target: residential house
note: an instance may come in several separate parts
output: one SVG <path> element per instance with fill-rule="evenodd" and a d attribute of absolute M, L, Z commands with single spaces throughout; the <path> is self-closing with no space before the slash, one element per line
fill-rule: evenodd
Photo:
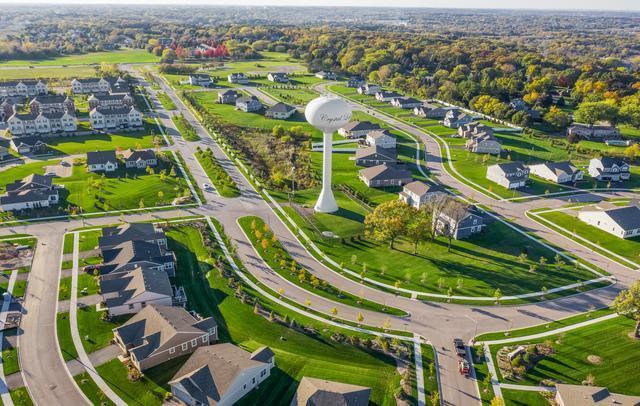
<path fill-rule="evenodd" d="M 509 104 L 510 108 L 516 111 L 525 111 L 529 109 L 529 107 L 523 99 L 513 99 Z"/>
<path fill-rule="evenodd" d="M 227 79 L 229 83 L 238 84 L 247 84 L 249 83 L 249 79 L 244 73 L 240 72 L 241 73 L 232 73 L 228 75 Z"/>
<path fill-rule="evenodd" d="M 274 105 L 265 111 L 265 117 L 277 119 L 287 119 L 294 115 L 297 111 L 295 107 L 281 102 L 279 102 Z"/>
<path fill-rule="evenodd" d="M 169 383 L 172 395 L 182 403 L 191 406 L 200 406 L 204 405 L 217 406 L 229 406 L 233 405 L 268 378 L 272 369 L 275 365 L 274 354 L 269 347 L 261 347 L 251 353 L 229 343 L 204 346 L 198 348 L 175 375 Z"/>
<path fill-rule="evenodd" d="M 603 406 L 607 405 L 624 406 L 640 406 L 640 396 L 634 396 L 612 393 L 605 387 L 582 385 L 573 385 L 556 383 L 555 386 L 556 389 L 554 401 L 559 406 Z"/>
<path fill-rule="evenodd" d="M 367 83 L 357 88 L 357 92 L 360 94 L 367 95 L 374 95 L 377 93 L 381 92 L 381 87 L 377 85 L 369 83 Z"/>
<path fill-rule="evenodd" d="M 149 149 L 145 150 L 136 150 L 128 149 L 122 152 L 122 156 L 125 164 L 125 168 L 145 169 L 148 167 L 154 167 L 158 165 L 158 162 L 156 154 L 154 151 Z"/>
<path fill-rule="evenodd" d="M 584 209 L 578 213 L 578 218 L 582 221 L 609 233 L 617 237 L 625 239 L 640 236 L 640 207 L 633 205 L 622 207 L 604 203 L 594 207 Z"/>
<path fill-rule="evenodd" d="M 272 82 L 279 83 L 289 83 L 289 79 L 288 74 L 281 72 L 271 72 L 267 74 L 267 79 Z"/>
<path fill-rule="evenodd" d="M 396 148 L 396 137 L 387 130 L 378 130 L 367 133 L 366 138 L 366 143 L 370 146 L 377 146 L 383 148 Z"/>
<path fill-rule="evenodd" d="M 392 99 L 400 97 L 402 96 L 399 93 L 391 91 L 380 91 L 375 93 L 375 97 L 377 101 L 384 102 L 390 102 Z"/>
<path fill-rule="evenodd" d="M 508 189 L 516 189 L 525 186 L 528 179 L 530 170 L 521 162 L 517 161 L 515 162 L 501 163 L 490 165 L 487 169 L 486 178 Z"/>
<path fill-rule="evenodd" d="M 0 160 L 3 160 L 11 156 L 9 152 L 8 148 L 4 147 L 5 146 L 0 146 Z"/>
<path fill-rule="evenodd" d="M 139 266 L 130 271 L 104 275 L 100 276 L 100 292 L 102 296 L 104 304 L 107 309 L 110 316 L 116 316 L 127 314 L 136 313 L 148 305 L 152 304 L 166 306 L 171 306 L 173 301 L 173 292 L 169 278 L 166 272 L 143 266 Z"/>
<path fill-rule="evenodd" d="M 463 138 L 470 138 L 474 135 L 484 133 L 493 135 L 493 128 L 484 124 L 476 122 L 470 122 L 472 123 L 461 125 L 458 129 L 458 135 Z"/>
<path fill-rule="evenodd" d="M 574 135 L 586 140 L 598 141 L 602 141 L 610 139 L 620 139 L 620 131 L 617 127 L 604 125 L 591 125 L 575 123 L 567 128 L 567 136 Z"/>
<path fill-rule="evenodd" d="M 42 112 L 47 113 L 53 113 L 68 112 L 73 115 L 75 112 L 75 107 L 73 99 L 67 96 L 61 95 L 40 95 L 34 97 L 29 104 L 31 113 L 37 115 Z"/>
<path fill-rule="evenodd" d="M 621 159 L 609 157 L 603 157 L 599 158 L 592 158 L 589 163 L 588 172 L 590 176 L 600 181 L 613 181 L 617 182 L 629 179 L 631 175 L 630 170 L 630 165 Z"/>
<path fill-rule="evenodd" d="M 4 211 L 15 211 L 29 209 L 49 207 L 59 203 L 59 195 L 58 186 L 54 185 L 51 176 L 47 176 L 35 174 L 32 174 L 22 179 L 6 185 L 6 193 L 0 197 L 0 208 Z"/>
<path fill-rule="evenodd" d="M 466 238 L 476 233 L 481 232 L 484 226 L 483 214 L 473 206 L 469 206 L 457 201 L 453 201 L 448 204 L 442 206 L 436 214 L 434 218 L 434 224 L 436 233 L 452 237 L 457 240 Z"/>
<path fill-rule="evenodd" d="M 101 250 L 106 250 L 112 248 L 129 241 L 142 241 L 155 244 L 162 248 L 167 249 L 167 238 L 164 232 L 153 224 L 149 223 L 125 223 L 124 225 L 116 227 L 106 227 L 102 229 L 102 236 L 99 236 L 98 243 Z"/>
<path fill-rule="evenodd" d="M 547 180 L 556 183 L 573 183 L 583 179 L 583 171 L 580 170 L 569 161 L 565 161 L 561 162 L 550 162 L 539 164 L 529 165 L 530 173 Z"/>
<path fill-rule="evenodd" d="M 451 110 L 446 113 L 443 123 L 446 127 L 453 128 L 457 128 L 463 125 L 471 123 L 473 121 L 473 117 L 466 113 L 459 110 Z"/>
<path fill-rule="evenodd" d="M 195 86 L 209 87 L 213 85 L 213 81 L 211 77 L 207 74 L 190 74 L 189 77 L 189 84 Z"/>
<path fill-rule="evenodd" d="M 101 249 L 101 253 L 103 258 L 103 263 L 100 267 L 101 274 L 128 272 L 138 267 L 144 267 L 156 270 L 164 271 L 167 275 L 171 277 L 175 276 L 175 256 L 172 251 L 168 251 L 155 243 L 139 240 L 126 241 L 107 249 Z"/>
<path fill-rule="evenodd" d="M 355 165 L 367 167 L 379 165 L 386 163 L 390 163 L 392 164 L 397 162 L 397 150 L 394 148 L 383 148 L 379 146 L 370 146 L 372 147 L 360 148 L 355 151 Z"/>
<path fill-rule="evenodd" d="M 118 169 L 118 161 L 115 150 L 111 150 L 109 151 L 99 151 L 87 152 L 86 157 L 87 170 L 90 172 L 96 172 L 100 171 L 107 172 L 113 172 Z"/>
<path fill-rule="evenodd" d="M 16 81 L 0 82 L 0 97 L 18 96 L 29 97 L 33 97 L 39 95 L 46 95 L 48 92 L 48 87 L 46 82 L 41 80 L 20 80 Z"/>
<path fill-rule="evenodd" d="M 338 133 L 346 138 L 364 138 L 369 133 L 373 131 L 378 131 L 382 128 L 377 124 L 367 121 L 353 121 L 338 130 Z"/>
<path fill-rule="evenodd" d="M 337 78 L 337 76 L 335 72 L 329 71 L 320 71 L 315 73 L 315 77 L 319 78 L 323 80 L 336 80 Z"/>
<path fill-rule="evenodd" d="M 217 324 L 213 318 L 198 319 L 181 307 L 166 306 L 149 304 L 121 326 L 113 329 L 115 343 L 122 349 L 124 355 L 128 357 L 133 366 L 141 372 L 171 359 L 192 353 L 199 347 L 207 346 L 218 339 Z"/>
<path fill-rule="evenodd" d="M 12 136 L 53 135 L 63 133 L 71 133 L 77 131 L 76 117 L 68 112 L 59 111 L 57 112 L 40 112 L 39 114 L 29 113 L 14 113 L 7 121 L 8 127 Z"/>
<path fill-rule="evenodd" d="M 127 81 L 120 77 L 114 78 L 102 77 L 104 78 L 76 78 L 71 81 L 71 87 L 74 94 L 108 93 L 111 92 L 129 92 Z"/>
<path fill-rule="evenodd" d="M 391 100 L 391 104 L 395 107 L 397 107 L 403 109 L 412 109 L 417 108 L 422 106 L 422 102 L 421 101 L 414 98 L 408 97 L 396 97 Z"/>
<path fill-rule="evenodd" d="M 91 110 L 89 114 L 91 127 L 96 130 L 130 129 L 140 128 L 143 126 L 142 115 L 135 107 L 123 106 L 125 107 L 97 107 Z"/>
<path fill-rule="evenodd" d="M 11 149 L 21 154 L 27 154 L 31 153 L 36 154 L 45 154 L 48 150 L 48 145 L 44 142 L 42 138 L 38 137 L 12 137 L 10 140 L 10 145 Z"/>
<path fill-rule="evenodd" d="M 347 82 L 347 87 L 352 88 L 359 88 L 365 84 L 365 82 L 361 77 L 357 76 L 350 76 Z"/>
<path fill-rule="evenodd" d="M 229 89 L 227 90 L 218 92 L 218 103 L 223 104 L 230 104 L 235 105 L 237 99 L 241 97 L 241 93 L 238 92 L 234 90 Z"/>
<path fill-rule="evenodd" d="M 406 166 L 399 164 L 389 164 L 385 163 L 380 165 L 366 168 L 359 171 L 359 178 L 369 187 L 377 187 L 400 186 L 412 182 L 413 180 L 411 171 L 406 168 Z"/>
<path fill-rule="evenodd" d="M 371 389 L 366 387 L 348 384 L 321 379 L 306 377 L 305 375 L 301 380 L 290 406 L 310 406 L 329 405 L 352 406 L 368 406 L 371 393 Z"/>
<path fill-rule="evenodd" d="M 237 98 L 235 103 L 236 109 L 240 110 L 244 112 L 253 112 L 261 110 L 264 107 L 257 97 L 252 95 L 253 96 L 245 96 Z"/>
<path fill-rule="evenodd" d="M 414 107 L 413 111 L 414 115 L 430 119 L 444 119 L 449 111 L 459 111 L 459 109 L 447 107 L 441 107 L 425 103 L 424 102 L 421 106 Z"/>
<path fill-rule="evenodd" d="M 0 98 L 0 122 L 4 122 L 15 113 L 18 109 L 17 103 L 12 98 L 8 97 L 3 97 L 5 98 Z"/>
<path fill-rule="evenodd" d="M 474 153 L 492 154 L 499 155 L 502 149 L 502 145 L 498 139 L 491 134 L 485 132 L 473 135 L 465 144 L 466 149 Z"/>
<path fill-rule="evenodd" d="M 442 186 L 435 184 L 427 183 L 417 180 L 403 186 L 403 191 L 399 193 L 399 199 L 403 201 L 407 204 L 417 209 L 419 209 L 427 202 L 437 197 L 446 195 L 446 190 Z"/>
<path fill-rule="evenodd" d="M 132 107 L 134 104 L 134 99 L 130 94 L 126 93 L 96 93 L 91 95 L 88 99 L 89 109 L 91 110 L 97 107 L 113 107 L 117 108 Z"/>

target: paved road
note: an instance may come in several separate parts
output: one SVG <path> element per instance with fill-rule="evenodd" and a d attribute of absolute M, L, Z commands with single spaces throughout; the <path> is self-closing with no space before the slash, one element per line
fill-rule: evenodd
<path fill-rule="evenodd" d="M 390 118 L 380 117 L 389 123 L 422 139 L 430 153 L 428 165 L 436 179 L 493 208 L 500 216 L 510 219 L 555 244 L 602 267 L 618 277 L 619 283 L 613 287 L 588 292 L 570 297 L 530 305 L 495 307 L 422 302 L 373 289 L 346 278 L 326 267 L 309 253 L 256 191 L 237 167 L 217 145 L 168 85 L 163 82 L 160 86 L 173 100 L 179 110 L 194 126 L 202 140 L 191 143 L 182 139 L 171 122 L 169 113 L 162 109 L 152 88 L 147 86 L 159 119 L 176 141 L 172 148 L 182 154 L 199 187 L 209 181 L 193 156 L 196 147 L 210 147 L 221 164 L 239 186 L 242 195 L 235 199 L 226 199 L 212 193 L 206 193 L 206 202 L 197 209 L 125 216 L 128 222 L 190 214 L 211 215 L 220 221 L 233 244 L 237 247 L 238 256 L 252 274 L 274 291 L 283 288 L 287 297 L 300 303 L 309 298 L 314 309 L 326 312 L 337 306 L 340 317 L 353 321 L 361 311 L 366 325 L 381 326 L 388 318 L 394 329 L 413 331 L 431 341 L 438 351 L 443 403 L 455 405 L 478 404 L 477 387 L 472 380 L 461 377 L 456 370 L 455 354 L 449 350 L 454 335 L 469 341 L 476 333 L 522 327 L 565 317 L 590 308 L 607 305 L 621 288 L 637 278 L 637 274 L 541 227 L 524 216 L 525 209 L 536 207 L 552 207 L 566 202 L 560 198 L 519 203 L 499 202 L 485 198 L 450 176 L 443 170 L 438 147 L 428 134 Z M 45 351 L 57 343 L 54 326 L 56 293 L 58 270 L 48 264 L 60 264 L 63 228 L 72 229 L 82 226 L 79 221 L 30 224 L 2 230 L 0 235 L 11 231 L 32 234 L 48 245 L 46 250 L 38 247 L 29 281 L 29 291 L 24 304 L 28 311 L 23 320 L 24 333 L 19 340 L 21 363 L 25 372 L 25 381 L 37 404 L 83 403 L 69 376 L 59 372 L 65 366 L 55 351 Z M 357 309 L 317 297 L 279 277 L 258 257 L 236 222 L 238 217 L 256 215 L 264 218 L 295 259 L 314 274 L 342 290 L 368 299 L 407 311 L 411 315 L 403 318 Z M 95 226 L 112 223 L 115 217 L 86 221 Z M 363 108 L 354 104 L 354 110 Z"/>

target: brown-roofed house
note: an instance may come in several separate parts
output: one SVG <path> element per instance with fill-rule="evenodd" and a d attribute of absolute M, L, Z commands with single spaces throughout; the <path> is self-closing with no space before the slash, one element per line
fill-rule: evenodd
<path fill-rule="evenodd" d="M 383 164 L 363 169 L 359 171 L 359 177 L 369 187 L 401 186 L 412 181 L 412 173 L 404 165 L 383 163 Z"/>
<path fill-rule="evenodd" d="M 610 393 L 606 387 L 586 386 L 562 384 L 556 384 L 556 392 L 555 401 L 560 406 L 589 406 L 602 405 L 631 406 L 636 406 L 640 405 L 640 397 Z"/>
<path fill-rule="evenodd" d="M 322 406 L 326 405 L 339 406 L 368 406 L 371 389 L 366 387 L 320 379 L 307 377 L 303 377 L 290 406 Z"/>

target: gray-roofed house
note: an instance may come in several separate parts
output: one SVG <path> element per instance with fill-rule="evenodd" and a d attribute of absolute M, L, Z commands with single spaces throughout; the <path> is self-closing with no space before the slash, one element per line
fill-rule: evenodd
<path fill-rule="evenodd" d="M 45 154 L 48 150 L 48 146 L 44 140 L 40 137 L 12 137 L 10 141 L 10 147 L 15 151 L 21 154 L 27 154 L 31 153 L 36 154 Z"/>
<path fill-rule="evenodd" d="M 347 81 L 347 87 L 352 88 L 358 88 L 364 85 L 365 81 L 359 76 L 350 76 Z"/>
<path fill-rule="evenodd" d="M 223 104 L 230 104 L 235 105 L 237 99 L 242 96 L 241 93 L 240 93 L 235 90 L 232 89 L 228 89 L 223 91 L 218 92 L 218 103 Z"/>
<path fill-rule="evenodd" d="M 38 95 L 44 95 L 48 93 L 48 89 L 47 82 L 40 80 L 19 80 L 15 81 L 10 81 L 0 82 L 0 97 L 17 96 L 32 97 Z"/>
<path fill-rule="evenodd" d="M 425 103 L 420 106 L 414 108 L 413 111 L 414 115 L 421 117 L 432 119 L 444 119 L 448 112 L 453 110 L 455 111 L 460 109 L 448 107 L 441 107 L 431 104 Z"/>
<path fill-rule="evenodd" d="M 380 91 L 375 93 L 375 97 L 377 101 L 384 102 L 390 102 L 393 100 L 392 99 L 401 97 L 402 96 L 398 93 L 393 91 Z"/>
<path fill-rule="evenodd" d="M 5 98 L 0 98 L 0 121 L 4 122 L 16 112 L 18 108 L 17 104 L 12 99 L 8 97 L 3 97 Z"/>
<path fill-rule="evenodd" d="M 487 169 L 486 178 L 508 189 L 516 189 L 525 186 L 528 179 L 530 170 L 521 162 L 517 161 L 515 162 L 501 163 L 490 165 Z"/>
<path fill-rule="evenodd" d="M 394 97 L 391 101 L 391 105 L 403 109 L 413 109 L 422 105 L 421 101 L 414 98 L 408 97 Z"/>
<path fill-rule="evenodd" d="M 338 133 L 346 138 L 364 138 L 369 132 L 381 130 L 381 127 L 377 124 L 367 121 L 353 121 L 338 130 Z"/>
<path fill-rule="evenodd" d="M 150 223 L 127 223 L 117 227 L 106 227 L 102 229 L 102 236 L 99 237 L 98 242 L 100 249 L 104 250 L 112 248 L 122 243 L 129 241 L 143 241 L 155 244 L 162 248 L 167 248 L 167 239 L 166 235 L 161 229 Z"/>
<path fill-rule="evenodd" d="M 0 160 L 3 160 L 11 156 L 9 152 L 8 148 L 4 147 L 5 146 L 0 146 Z"/>
<path fill-rule="evenodd" d="M 265 117 L 277 119 L 287 119 L 291 117 L 297 111 L 295 107 L 281 102 L 279 102 L 269 108 L 265 112 Z"/>
<path fill-rule="evenodd" d="M 128 84 L 123 78 L 119 77 L 117 78 L 105 77 L 103 78 L 77 78 L 72 80 L 71 83 L 72 92 L 76 94 L 105 93 L 117 90 L 119 92 L 123 90 L 128 91 Z"/>
<path fill-rule="evenodd" d="M 71 133 L 77 130 L 76 117 L 69 112 L 63 111 L 55 111 L 45 112 L 43 111 L 38 114 L 30 113 L 14 113 L 7 121 L 10 132 L 14 136 L 51 135 L 61 133 Z"/>
<path fill-rule="evenodd" d="M 356 89 L 359 94 L 368 95 L 374 95 L 382 90 L 380 86 L 375 84 L 367 83 L 366 83 Z"/>
<path fill-rule="evenodd" d="M 197 319 L 183 308 L 178 306 L 164 306 L 151 304 L 146 306 L 121 326 L 113 330 L 115 342 L 129 358 L 131 362 L 140 372 L 174 358 L 193 353 L 197 348 L 208 345 L 217 340 L 217 324 L 213 318 Z"/>
<path fill-rule="evenodd" d="M 377 187 L 400 186 L 412 182 L 412 173 L 404 165 L 396 164 L 388 164 L 383 164 L 363 169 L 359 171 L 359 178 L 369 187 Z"/>
<path fill-rule="evenodd" d="M 458 127 L 458 135 L 464 138 L 470 138 L 477 134 L 484 133 L 493 135 L 493 128 L 484 124 L 477 122 L 472 122 Z"/>
<path fill-rule="evenodd" d="M 190 86 L 191 85 L 196 86 L 209 87 L 213 85 L 213 81 L 211 77 L 207 74 L 190 74 L 188 78 Z"/>
<path fill-rule="evenodd" d="M 529 165 L 530 173 L 539 177 L 555 183 L 572 183 L 583 179 L 583 171 L 579 169 L 567 160 L 562 162 L 550 162 L 532 165 Z"/>
<path fill-rule="evenodd" d="M 621 159 L 609 157 L 602 157 L 600 158 L 592 158 L 589 163 L 588 172 L 590 176 L 600 181 L 614 181 L 616 182 L 630 179 L 630 170 L 631 168 L 629 164 Z"/>
<path fill-rule="evenodd" d="M 251 353 L 229 343 L 199 347 L 175 375 L 169 383 L 173 396 L 189 406 L 200 406 L 204 405 L 219 406 L 231 406 L 250 392 L 270 376 L 271 369 L 275 366 L 274 353 L 269 347 L 262 347 Z"/>
<path fill-rule="evenodd" d="M 449 110 L 446 114 L 443 123 L 446 127 L 453 128 L 457 128 L 463 125 L 471 123 L 473 121 L 473 117 L 467 113 L 463 112 L 459 110 Z"/>
<path fill-rule="evenodd" d="M 369 132 L 366 136 L 366 143 L 370 146 L 377 146 L 382 148 L 386 148 L 395 149 L 397 144 L 395 135 L 391 134 L 388 130 L 378 130 Z"/>
<path fill-rule="evenodd" d="M 261 110 L 264 107 L 257 97 L 252 95 L 253 96 L 246 96 L 240 97 L 236 99 L 235 104 L 236 109 L 245 112 L 253 112 Z"/>
<path fill-rule="evenodd" d="M 447 236 L 451 235 L 455 240 L 466 238 L 473 234 L 481 232 L 484 226 L 484 218 L 481 212 L 473 206 L 470 206 L 458 201 L 453 200 L 441 207 L 434 217 L 434 225 L 437 233 Z"/>
<path fill-rule="evenodd" d="M 45 208 L 59 203 L 59 195 L 58 186 L 54 185 L 50 176 L 32 174 L 22 179 L 6 185 L 6 194 L 0 197 L 0 208 L 4 211 L 13 211 L 38 208 Z"/>
<path fill-rule="evenodd" d="M 490 133 L 479 133 L 471 136 L 471 138 L 466 141 L 465 145 L 466 149 L 474 153 L 491 154 L 499 155 L 502 149 L 502 145 L 499 140 Z"/>
<path fill-rule="evenodd" d="M 89 96 L 88 101 L 89 109 L 91 110 L 97 107 L 115 107 L 120 108 L 133 106 L 134 102 L 133 98 L 129 94 L 125 93 L 96 93 Z"/>
<path fill-rule="evenodd" d="M 165 271 L 171 277 L 175 276 L 175 257 L 172 251 L 167 251 L 157 244 L 145 241 L 137 240 L 129 240 L 121 243 L 113 247 L 100 250 L 103 258 L 103 263 L 100 267 L 101 274 L 128 272 L 139 266 Z"/>
<path fill-rule="evenodd" d="M 574 135 L 586 140 L 599 141 L 614 139 L 620 139 L 620 131 L 617 127 L 605 125 L 591 125 L 575 123 L 567 128 L 567 136 Z"/>
<path fill-rule="evenodd" d="M 640 406 L 640 396 L 634 396 L 611 393 L 606 387 L 602 387 L 582 385 L 574 385 L 555 383 L 556 390 L 555 401 L 558 406 L 603 406 L 607 405 L 616 406 Z"/>
<path fill-rule="evenodd" d="M 584 209 L 578 213 L 578 217 L 581 221 L 598 228 L 620 238 L 632 238 L 640 235 L 640 207 L 633 205 L 622 207 L 612 205 L 602 204 L 597 206 Z"/>
<path fill-rule="evenodd" d="M 366 387 L 321 379 L 313 378 L 304 376 L 301 380 L 290 406 L 319 406 L 323 405 L 350 406 L 368 406 L 371 393 L 371 389 Z"/>
<path fill-rule="evenodd" d="M 399 193 L 399 198 L 406 203 L 414 208 L 419 209 L 427 202 L 436 197 L 446 195 L 446 190 L 442 186 L 425 182 L 418 180 L 406 184 L 403 188 L 403 191 Z"/>
<path fill-rule="evenodd" d="M 289 83 L 289 78 L 287 73 L 281 72 L 271 72 L 267 74 L 267 79 L 272 82 L 279 83 Z"/>
<path fill-rule="evenodd" d="M 314 74 L 315 77 L 325 80 L 335 80 L 337 79 L 337 75 L 335 72 L 331 71 L 319 71 Z"/>
<path fill-rule="evenodd" d="M 118 169 L 118 161 L 115 150 L 111 150 L 109 151 L 99 151 L 87 152 L 86 156 L 87 170 L 90 172 L 96 172 L 101 171 L 108 172 L 112 172 Z"/>
<path fill-rule="evenodd" d="M 75 111 L 75 107 L 73 99 L 68 96 L 62 95 L 38 95 L 33 98 L 29 104 L 30 112 L 37 115 L 41 112 L 49 113 L 58 112 L 68 112 L 74 115 Z"/>
<path fill-rule="evenodd" d="M 132 106 L 127 106 L 117 107 L 113 106 L 103 107 L 98 106 L 90 111 L 89 115 L 92 128 L 98 130 L 107 130 L 120 128 L 123 129 L 132 129 L 141 128 L 143 125 L 142 114 Z"/>
<path fill-rule="evenodd" d="M 359 166 L 369 167 L 383 164 L 384 163 L 397 163 L 397 150 L 393 148 L 384 148 L 377 146 L 370 146 L 372 147 L 358 148 L 355 153 L 355 164 Z"/>
<path fill-rule="evenodd" d="M 123 150 L 122 155 L 126 168 L 146 169 L 148 167 L 154 167 L 158 165 L 158 162 L 156 154 L 154 151 L 149 149 L 145 150 L 136 150 L 128 149 L 124 151 Z"/>
<path fill-rule="evenodd" d="M 238 73 L 230 73 L 227 77 L 227 79 L 229 83 L 238 84 L 246 84 L 249 82 L 249 78 L 243 73 L 242 72 Z"/>
<path fill-rule="evenodd" d="M 117 316 L 125 314 L 137 313 L 140 310 L 150 304 L 171 306 L 173 299 L 173 292 L 169 278 L 166 272 L 143 266 L 139 266 L 128 272 L 102 275 L 100 278 L 100 292 L 102 296 L 104 304 L 107 309 L 110 316 Z"/>

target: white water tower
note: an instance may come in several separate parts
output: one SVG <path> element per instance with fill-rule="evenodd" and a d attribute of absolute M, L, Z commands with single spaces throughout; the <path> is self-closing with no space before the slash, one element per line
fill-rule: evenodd
<path fill-rule="evenodd" d="M 306 107 L 305 112 L 305 116 L 308 122 L 316 128 L 323 132 L 323 154 L 322 189 L 319 197 L 314 209 L 318 212 L 327 213 L 337 212 L 338 206 L 331 189 L 332 165 L 332 139 L 333 133 L 350 122 L 352 115 L 350 106 L 340 98 L 328 96 L 321 96 L 311 101 Z"/>

